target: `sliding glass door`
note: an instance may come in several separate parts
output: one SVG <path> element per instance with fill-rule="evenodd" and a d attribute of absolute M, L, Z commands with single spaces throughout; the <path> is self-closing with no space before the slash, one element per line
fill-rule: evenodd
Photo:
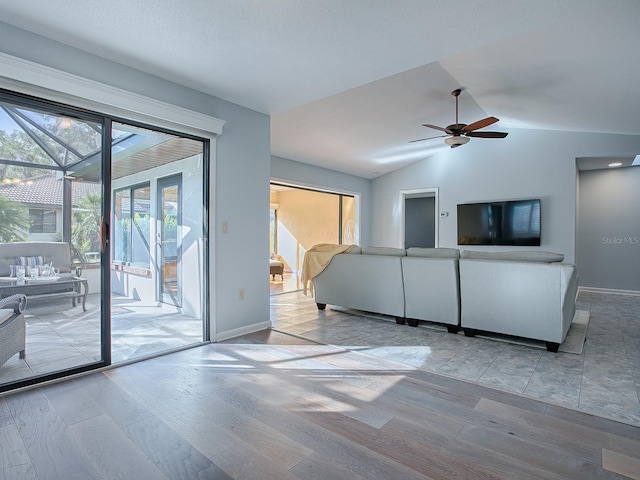
<path fill-rule="evenodd" d="M 106 213 L 103 200 L 105 182 L 103 176 L 105 119 L 101 116 L 7 92 L 0 92 L 0 313 L 0 391 L 27 385 L 108 364 L 108 321 L 102 300 L 101 269 L 101 220 Z"/>
<path fill-rule="evenodd" d="M 148 127 L 119 122 L 113 124 L 113 131 L 121 133 L 112 148 L 111 178 L 114 195 L 113 200 L 111 280 L 112 326 L 111 339 L 113 362 L 124 361 L 156 354 L 204 341 L 205 327 L 205 258 L 204 254 L 206 217 L 204 194 L 205 177 L 204 162 L 205 145 L 203 141 Z M 188 276 L 182 276 L 184 270 L 190 272 Z"/>
<path fill-rule="evenodd" d="M 117 120 L 101 114 L 0 90 L 0 392 L 116 363 L 127 362 L 206 341 L 207 229 L 206 186 L 208 182 L 207 158 L 208 144 L 204 139 L 145 125 Z"/>

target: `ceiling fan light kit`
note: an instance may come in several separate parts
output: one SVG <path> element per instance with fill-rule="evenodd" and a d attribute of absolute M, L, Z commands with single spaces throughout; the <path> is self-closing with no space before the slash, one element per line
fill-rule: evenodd
<path fill-rule="evenodd" d="M 504 138 L 509 134 L 504 132 L 479 132 L 475 131 L 500 121 L 495 117 L 488 117 L 468 125 L 459 123 L 458 116 L 458 98 L 462 90 L 457 88 L 450 93 L 455 97 L 456 107 L 455 123 L 450 125 L 445 128 L 429 124 L 422 124 L 422 126 L 444 132 L 448 135 L 443 135 L 416 140 L 409 142 L 412 143 L 437 138 L 446 137 L 444 141 L 448 145 L 453 148 L 469 143 L 470 137 L 483 138 Z"/>

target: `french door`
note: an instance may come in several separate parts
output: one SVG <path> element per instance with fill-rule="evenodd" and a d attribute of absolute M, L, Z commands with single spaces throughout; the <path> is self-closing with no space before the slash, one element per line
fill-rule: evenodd
<path fill-rule="evenodd" d="M 182 307 L 181 229 L 182 211 L 181 193 L 182 175 L 176 175 L 171 177 L 158 180 L 158 204 L 157 209 L 160 213 L 158 220 L 159 224 L 157 234 L 158 264 L 158 290 L 160 302 Z"/>

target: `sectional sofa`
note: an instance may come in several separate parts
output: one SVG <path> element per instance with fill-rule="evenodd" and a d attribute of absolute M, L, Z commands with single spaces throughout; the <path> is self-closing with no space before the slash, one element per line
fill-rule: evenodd
<path fill-rule="evenodd" d="M 578 282 L 578 276 L 575 265 L 564 263 L 562 255 L 542 251 L 480 252 L 447 248 L 419 248 L 357 247 L 347 253 L 334 256 L 325 269 L 313 279 L 315 302 L 320 310 L 328 304 L 394 316 L 397 323 L 417 326 L 419 321 L 428 321 L 446 325 L 449 332 L 456 333 L 461 326 L 466 336 L 472 336 L 479 332 L 490 332 L 544 341 L 549 351 L 557 351 L 559 345 L 563 342 L 574 316 Z"/>

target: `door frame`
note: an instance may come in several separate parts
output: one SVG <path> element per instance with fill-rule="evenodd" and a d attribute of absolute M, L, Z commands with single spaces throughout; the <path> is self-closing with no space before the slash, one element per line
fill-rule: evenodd
<path fill-rule="evenodd" d="M 435 208 L 434 233 L 435 237 L 434 242 L 436 249 L 439 245 L 439 187 L 431 187 L 429 188 L 424 188 L 401 190 L 400 193 L 400 221 L 399 244 L 399 248 L 404 248 L 405 242 L 405 200 L 411 198 L 423 198 L 430 197 L 434 198 L 435 203 L 434 208 Z"/>

